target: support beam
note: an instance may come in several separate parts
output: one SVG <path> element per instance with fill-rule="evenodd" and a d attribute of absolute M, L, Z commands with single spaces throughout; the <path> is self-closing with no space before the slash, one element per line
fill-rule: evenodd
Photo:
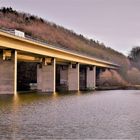
<path fill-rule="evenodd" d="M 71 91 L 79 91 L 79 63 L 75 64 L 70 64 L 68 70 L 68 90 Z"/>
<path fill-rule="evenodd" d="M 96 66 L 90 66 L 92 67 L 87 67 L 87 88 L 92 90 L 93 89 L 97 88 L 96 87 Z"/>
<path fill-rule="evenodd" d="M 41 62 L 41 59 L 38 57 L 36 57 L 28 55 L 18 54 L 17 57 L 18 61 L 31 62 Z"/>
<path fill-rule="evenodd" d="M 11 51 L 13 50 L 9 51 L 8 49 L 7 53 L 5 49 L 3 52 L 3 54 L 0 54 L 0 94 L 16 94 L 17 90 L 17 51 Z M 10 54 L 11 52 L 11 56 Z"/>
<path fill-rule="evenodd" d="M 14 54 L 14 95 L 18 94 L 17 93 L 17 51 L 15 49 Z"/>
<path fill-rule="evenodd" d="M 38 65 L 37 70 L 37 87 L 39 91 L 44 92 L 55 92 L 56 87 L 55 85 L 56 73 L 55 75 L 56 71 L 56 62 L 55 58 L 52 58 L 52 62 L 47 64 L 46 62 L 42 64 L 42 67 L 39 67 Z"/>

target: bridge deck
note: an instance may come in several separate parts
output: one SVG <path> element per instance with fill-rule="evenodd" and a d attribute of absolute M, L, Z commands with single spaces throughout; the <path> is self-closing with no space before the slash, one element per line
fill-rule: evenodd
<path fill-rule="evenodd" d="M 92 57 L 81 54 L 79 54 L 75 52 L 68 50 L 67 50 L 63 48 L 58 48 L 58 47 L 43 43 L 40 42 L 32 39 L 19 37 L 9 33 L 2 31 L 0 31 L 0 48 L 12 49 L 17 50 L 19 55 L 18 58 L 22 57 L 23 58 L 21 55 L 29 55 L 28 59 L 31 56 L 39 58 L 44 57 L 53 57 L 64 62 L 70 61 L 71 62 L 78 62 L 82 64 L 92 65 L 109 68 L 118 69 L 119 67 L 120 66 L 114 63 L 102 60 Z"/>

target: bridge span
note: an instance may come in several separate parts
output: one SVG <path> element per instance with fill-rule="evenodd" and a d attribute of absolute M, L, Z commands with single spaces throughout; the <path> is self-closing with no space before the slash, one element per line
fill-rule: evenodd
<path fill-rule="evenodd" d="M 28 62 L 33 62 L 38 64 L 36 68 L 37 72 L 36 78 L 37 76 L 37 90 L 44 92 L 56 92 L 57 85 L 65 85 L 69 91 L 80 90 L 83 82 L 85 87 L 85 88 L 94 89 L 96 88 L 96 75 L 97 77 L 96 68 L 99 67 L 105 69 L 118 69 L 120 65 L 110 62 L 101 60 L 84 54 L 80 54 L 71 50 L 65 49 L 61 47 L 50 45 L 45 42 L 33 39 L 25 36 L 24 33 L 16 30 L 13 32 L 2 30 L 0 30 L 0 94 L 17 94 L 17 68 L 18 70 L 17 64 L 19 61 Z"/>

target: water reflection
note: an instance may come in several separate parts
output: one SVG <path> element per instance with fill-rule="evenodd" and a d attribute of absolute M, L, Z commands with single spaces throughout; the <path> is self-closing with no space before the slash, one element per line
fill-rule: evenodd
<path fill-rule="evenodd" d="M 132 139 L 140 139 L 140 107 L 139 109 L 140 101 L 140 96 L 139 91 L 123 91 L 120 90 L 116 91 L 107 91 L 89 92 L 67 93 L 42 94 L 40 93 L 21 93 L 14 96 L 0 96 L 0 139 L 8 139 L 13 140 L 24 139 L 28 140 L 33 139 L 69 139 Z"/>

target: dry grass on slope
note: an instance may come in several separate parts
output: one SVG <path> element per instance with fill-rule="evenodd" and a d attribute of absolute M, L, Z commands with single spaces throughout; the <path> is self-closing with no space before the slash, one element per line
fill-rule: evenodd
<path fill-rule="evenodd" d="M 48 43 L 56 45 L 69 49 L 74 50 L 78 52 L 81 52 L 88 55 L 102 59 L 110 61 L 114 61 L 116 63 L 121 64 L 123 60 L 124 61 L 123 64 L 126 63 L 126 57 L 120 53 L 104 46 L 104 45 L 91 39 L 90 40 L 81 35 L 78 35 L 72 31 L 64 28 L 55 24 L 44 20 L 35 16 L 28 14 L 24 13 L 20 13 L 11 9 L 8 9 L 8 8 L 4 10 L 1 9 L 0 12 L 0 27 L 10 28 L 14 29 L 18 29 L 21 30 L 34 37 L 36 37 L 47 41 Z"/>
<path fill-rule="evenodd" d="M 22 13 L 15 11 L 10 8 L 2 8 L 0 11 L 0 28 L 7 28 L 18 29 L 24 32 L 33 37 L 38 37 L 36 38 L 42 39 L 46 41 L 50 44 L 51 44 L 63 47 L 67 49 L 70 49 L 75 51 L 81 53 L 94 57 L 112 62 L 116 63 L 120 65 L 121 65 L 120 74 L 124 77 L 122 78 L 127 79 L 128 75 L 127 71 L 131 66 L 129 61 L 126 56 L 110 48 L 109 48 L 102 44 L 97 41 L 90 39 L 85 38 L 83 35 L 79 35 L 70 30 L 66 29 L 63 27 L 47 21 L 35 16 L 26 13 Z"/>

